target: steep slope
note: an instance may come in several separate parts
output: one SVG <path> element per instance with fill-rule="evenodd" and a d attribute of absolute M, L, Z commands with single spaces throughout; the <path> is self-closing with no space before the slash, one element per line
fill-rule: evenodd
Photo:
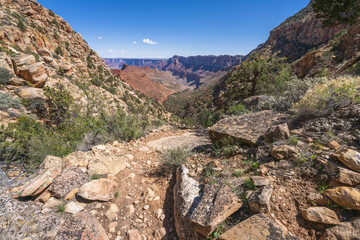
<path fill-rule="evenodd" d="M 114 78 L 107 66 L 99 56 L 89 47 L 80 34 L 75 32 L 65 20 L 32 0 L 23 0 L 15 1 L 1 0 L 0 23 L 0 68 L 11 78 L 2 81 L 2 95 L 6 94 L 16 101 L 25 101 L 30 105 L 39 101 L 46 102 L 44 87 L 48 87 L 58 89 L 60 85 L 71 93 L 78 105 L 84 107 L 88 106 L 90 100 L 104 104 L 108 112 L 116 111 L 119 107 L 128 112 L 128 106 L 138 106 L 143 100 L 138 97 L 128 85 Z M 35 113 L 40 118 L 46 117 L 38 113 L 40 109 L 18 106 L 16 110 L 26 114 Z M 15 119 L 8 110 L 2 117 L 2 121 L 11 121 Z M 93 109 L 94 113 L 101 109 L 99 106 Z M 156 107 L 150 103 L 145 107 Z M 3 106 L 1 110 L 7 110 Z M 159 112 L 159 116 L 163 114 Z"/>
<path fill-rule="evenodd" d="M 111 70 L 112 73 L 128 84 L 134 89 L 137 90 L 147 96 L 148 96 L 159 103 L 163 103 L 169 95 L 173 93 L 174 91 L 166 87 L 164 83 L 173 81 L 173 77 L 169 74 L 150 68 L 151 67 L 142 68 L 134 66 L 123 65 L 122 70 L 116 69 Z M 155 78 L 164 84 L 151 80 Z"/>

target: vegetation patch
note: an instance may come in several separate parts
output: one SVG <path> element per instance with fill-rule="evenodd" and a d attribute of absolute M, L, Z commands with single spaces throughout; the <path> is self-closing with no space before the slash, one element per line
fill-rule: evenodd
<path fill-rule="evenodd" d="M 160 160 L 161 164 L 160 171 L 165 175 L 169 175 L 173 173 L 176 169 L 184 163 L 186 159 L 192 155 L 192 153 L 189 149 L 181 147 L 176 147 L 178 148 L 171 149 L 164 151 L 162 155 Z"/>

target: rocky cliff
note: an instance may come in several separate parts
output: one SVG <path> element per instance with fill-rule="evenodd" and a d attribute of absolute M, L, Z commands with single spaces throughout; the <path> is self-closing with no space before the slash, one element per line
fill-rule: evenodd
<path fill-rule="evenodd" d="M 217 78 L 214 81 L 219 79 L 224 75 L 214 74 L 215 73 L 222 72 L 224 73 L 232 67 L 238 64 L 242 61 L 243 57 L 239 55 L 237 56 L 221 55 L 223 56 L 193 56 L 187 57 L 175 56 L 167 60 L 139 59 L 104 59 L 110 68 L 122 68 L 123 64 L 139 66 L 140 67 L 150 67 L 158 70 L 171 72 L 173 76 L 177 77 L 179 82 L 186 86 L 196 88 L 205 83 L 206 80 L 210 78 Z"/>

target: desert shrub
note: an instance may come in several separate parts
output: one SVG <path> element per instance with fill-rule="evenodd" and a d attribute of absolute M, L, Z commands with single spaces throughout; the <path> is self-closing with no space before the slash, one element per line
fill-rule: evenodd
<path fill-rule="evenodd" d="M 178 167 L 182 165 L 186 159 L 192 155 L 192 152 L 187 148 L 182 147 L 178 147 L 176 148 L 167 150 L 163 152 L 160 161 L 160 169 L 163 174 L 166 175 L 172 174 L 177 168 Z"/>
<path fill-rule="evenodd" d="M 32 51 L 28 48 L 26 48 L 25 52 L 26 54 L 30 54 L 34 56 L 36 61 L 36 62 L 40 62 L 40 59 L 38 54 Z"/>
<path fill-rule="evenodd" d="M 22 105 L 20 100 L 16 98 L 13 98 L 10 94 L 6 93 L 0 93 L 0 110 L 5 110 L 5 111 L 9 109 L 10 108 L 21 109 L 21 107 Z"/>
<path fill-rule="evenodd" d="M 55 17 L 55 13 L 53 11 L 49 9 L 49 15 L 53 17 Z"/>
<path fill-rule="evenodd" d="M 89 54 L 86 59 L 87 61 L 87 67 L 91 69 L 95 68 L 95 66 L 93 62 L 90 54 Z"/>
<path fill-rule="evenodd" d="M 52 123 L 58 125 L 68 119 L 70 114 L 70 107 L 73 102 L 73 99 L 70 92 L 66 90 L 65 90 L 63 85 L 58 84 L 57 86 L 59 90 L 54 90 L 56 89 L 46 87 L 44 90 L 45 90 L 45 94 L 48 98 L 48 102 L 49 116 Z"/>
<path fill-rule="evenodd" d="M 360 62 L 358 62 L 346 70 L 346 73 L 352 75 L 360 75 Z"/>
<path fill-rule="evenodd" d="M 64 54 L 62 49 L 59 45 L 55 50 L 56 55 L 58 55 L 63 56 L 63 54 Z"/>
<path fill-rule="evenodd" d="M 328 114 L 334 111 L 337 107 L 354 102 L 360 102 L 360 78 L 357 78 L 345 76 L 334 79 L 326 80 L 321 83 L 315 85 L 312 89 L 308 91 L 305 95 L 299 102 L 294 105 L 293 109 L 299 114 L 324 115 Z"/>
<path fill-rule="evenodd" d="M 241 104 L 238 104 L 234 106 L 229 107 L 229 108 L 226 112 L 226 114 L 231 115 L 241 115 L 249 113 L 250 111 L 247 110 L 244 105 L 240 103 Z"/>
<path fill-rule="evenodd" d="M 287 82 L 284 88 L 284 92 L 280 94 L 276 94 L 268 97 L 268 99 L 261 102 L 252 110 L 261 110 L 270 109 L 284 111 L 289 110 L 296 102 L 300 101 L 307 91 L 313 87 L 313 86 L 321 81 L 321 78 L 310 78 L 300 79 L 295 76 L 291 77 L 291 81 Z"/>
<path fill-rule="evenodd" d="M 20 18 L 18 21 L 17 27 L 20 28 L 21 31 L 26 32 L 27 28 L 24 23 Z"/>
<path fill-rule="evenodd" d="M 4 85 L 8 84 L 9 81 L 13 76 L 9 70 L 4 68 L 0 68 L 0 84 Z"/>

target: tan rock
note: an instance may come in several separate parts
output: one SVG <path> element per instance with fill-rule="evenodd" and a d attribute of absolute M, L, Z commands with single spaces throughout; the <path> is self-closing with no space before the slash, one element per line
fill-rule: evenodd
<path fill-rule="evenodd" d="M 79 190 L 78 195 L 85 199 L 90 200 L 108 201 L 114 198 L 115 193 L 118 186 L 118 184 L 112 180 L 106 179 L 102 178 L 104 179 L 93 180 L 83 185 Z"/>
<path fill-rule="evenodd" d="M 360 191 L 354 188 L 348 187 L 337 187 L 333 189 L 329 189 L 324 192 L 324 194 L 340 206 L 345 208 L 357 210 L 360 210 Z"/>
<path fill-rule="evenodd" d="M 287 123 L 282 123 L 284 124 L 281 124 L 270 127 L 264 135 L 264 140 L 268 142 L 270 142 L 287 139 L 290 137 L 290 132 Z"/>
<path fill-rule="evenodd" d="M 295 147 L 287 145 L 283 145 L 279 146 L 275 146 L 270 152 L 270 155 L 276 159 L 278 160 L 289 159 L 297 157 L 299 153 L 297 149 Z"/>
<path fill-rule="evenodd" d="M 62 170 L 63 168 L 63 162 L 61 158 L 59 157 L 48 155 L 40 166 L 40 169 L 44 170 L 48 170 L 55 169 Z"/>
<path fill-rule="evenodd" d="M 60 68 L 59 67 L 57 63 L 53 58 L 46 56 L 43 57 L 45 62 L 51 66 L 52 68 L 56 69 Z"/>
<path fill-rule="evenodd" d="M 253 216 L 239 223 L 232 228 L 228 230 L 218 238 L 221 240 L 233 240 L 237 239 L 246 240 L 268 240 L 272 239 L 281 240 L 290 240 L 288 239 L 296 240 L 300 240 L 300 239 L 288 232 L 288 231 L 284 226 L 280 225 L 274 221 L 262 214 L 253 215 Z"/>
<path fill-rule="evenodd" d="M 81 168 L 84 167 L 86 168 L 88 165 L 89 160 L 93 157 L 92 153 L 91 152 L 87 152 L 77 151 L 79 152 L 74 152 L 70 154 L 63 158 L 64 167 L 76 166 Z"/>
<path fill-rule="evenodd" d="M 308 193 L 307 198 L 307 202 L 312 205 L 328 206 L 334 203 L 333 202 L 332 200 L 331 200 L 326 196 L 322 194 L 318 193 L 310 192 L 312 193 Z"/>
<path fill-rule="evenodd" d="M 22 66 L 19 70 L 19 75 L 36 86 L 39 87 L 43 87 L 48 77 L 48 75 L 47 71 L 43 62 L 39 62 L 37 63 L 36 63 L 29 65 Z"/>
<path fill-rule="evenodd" d="M 129 238 L 129 240 L 141 240 L 143 239 L 138 230 L 136 229 L 131 229 L 133 230 L 129 230 L 127 233 L 127 234 Z"/>
<path fill-rule="evenodd" d="M 35 200 L 36 201 L 43 203 L 47 202 L 50 198 L 51 196 L 50 192 L 47 190 L 46 190 L 38 196 Z"/>
<path fill-rule="evenodd" d="M 110 206 L 109 210 L 106 211 L 105 215 L 108 219 L 110 221 L 115 221 L 118 216 L 119 209 L 117 205 L 113 203 L 111 203 Z"/>
<path fill-rule="evenodd" d="M 331 141 L 328 146 L 332 149 L 333 149 L 337 150 L 341 148 L 341 146 L 338 142 L 334 141 Z"/>
<path fill-rule="evenodd" d="M 47 202 L 42 206 L 42 209 L 51 209 L 56 207 L 62 204 L 62 201 L 59 200 L 53 197 L 52 197 L 50 198 L 49 198 Z"/>
<path fill-rule="evenodd" d="M 45 95 L 44 96 L 44 92 L 42 89 L 30 87 L 23 87 L 17 92 L 15 91 L 16 94 L 23 99 L 29 100 L 33 100 L 38 99 L 45 101 L 47 99 Z"/>
<path fill-rule="evenodd" d="M 270 212 L 270 200 L 272 195 L 273 189 L 269 186 L 265 186 L 261 188 L 252 193 L 248 200 L 249 207 L 251 211 L 258 213 L 263 213 Z"/>
<path fill-rule="evenodd" d="M 17 196 L 18 197 L 37 196 L 35 195 L 39 194 L 47 188 L 53 181 L 60 171 L 61 170 L 51 170 L 43 173 L 36 177 L 33 181 L 28 184 L 24 186 L 18 191 Z"/>
<path fill-rule="evenodd" d="M 36 60 L 34 56 L 32 55 L 17 55 L 19 56 L 12 57 L 12 60 L 16 75 L 17 74 L 18 74 L 21 67 L 25 65 L 29 65 L 37 63 L 36 62 Z"/>
<path fill-rule="evenodd" d="M 260 187 L 270 185 L 270 180 L 267 178 L 260 176 L 252 176 L 251 179 L 254 183 L 255 186 Z"/>
<path fill-rule="evenodd" d="M 123 156 L 119 156 L 112 154 L 101 152 L 97 152 L 94 157 L 92 157 L 89 161 L 88 168 L 88 172 L 90 175 L 97 174 L 109 174 L 116 175 L 121 171 L 125 169 L 128 164 L 127 159 L 127 158 Z"/>
<path fill-rule="evenodd" d="M 76 195 L 79 190 L 79 188 L 75 188 L 69 192 L 64 198 L 64 200 L 70 200 L 74 199 Z"/>
<path fill-rule="evenodd" d="M 131 216 L 135 211 L 134 205 L 132 204 L 128 205 L 126 207 L 126 214 L 127 216 Z"/>
<path fill-rule="evenodd" d="M 335 226 L 325 229 L 324 234 L 318 239 L 321 240 L 358 240 L 360 235 L 360 218 L 354 218 L 353 220 L 346 222 L 342 222 L 339 224 Z"/>
<path fill-rule="evenodd" d="M 22 86 L 26 84 L 26 81 L 24 79 L 16 77 L 14 77 L 9 80 L 9 84 L 15 86 Z"/>
<path fill-rule="evenodd" d="M 229 139 L 230 137 L 233 141 L 251 145 L 257 145 L 260 137 L 262 137 L 271 126 L 281 123 L 282 119 L 286 117 L 286 115 L 272 111 L 262 111 L 260 112 L 247 114 L 240 116 L 236 117 L 228 118 L 221 120 L 209 129 L 209 135 L 212 141 L 220 143 Z"/>
<path fill-rule="evenodd" d="M 339 220 L 335 212 L 327 208 L 323 207 L 310 207 L 303 211 L 302 212 L 302 217 L 306 220 L 312 222 L 324 224 L 334 225 L 339 223 Z"/>
<path fill-rule="evenodd" d="M 329 176 L 334 180 L 340 183 L 352 186 L 356 186 L 356 185 L 360 184 L 360 173 L 342 167 L 336 164 L 329 161 L 325 164 L 326 165 L 324 169 Z"/>
<path fill-rule="evenodd" d="M 360 153 L 357 151 L 351 149 L 345 148 L 336 152 L 333 156 L 335 157 L 346 166 L 351 169 L 355 171 L 360 172 Z"/>
<path fill-rule="evenodd" d="M 46 56 L 51 57 L 52 55 L 51 51 L 46 48 L 41 48 L 36 51 L 42 56 Z"/>

